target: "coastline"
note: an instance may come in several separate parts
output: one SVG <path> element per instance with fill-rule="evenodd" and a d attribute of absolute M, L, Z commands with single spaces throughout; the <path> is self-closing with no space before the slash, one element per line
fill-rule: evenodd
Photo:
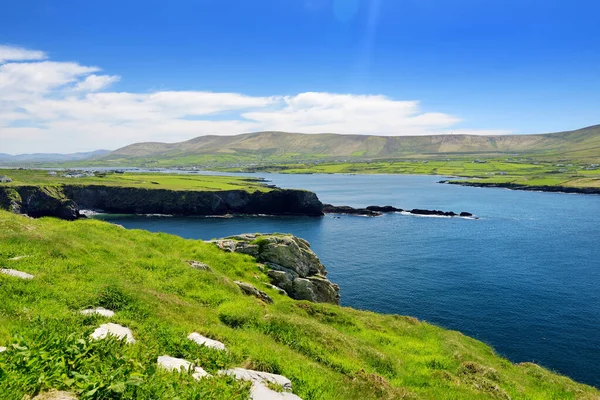
<path fill-rule="evenodd" d="M 500 188 L 512 190 L 559 193 L 570 194 L 600 195 L 600 188 L 571 187 L 563 186 L 538 186 L 509 183 L 501 183 L 479 182 L 451 180 L 442 180 L 437 183 L 448 184 L 471 187 L 494 188 Z"/>

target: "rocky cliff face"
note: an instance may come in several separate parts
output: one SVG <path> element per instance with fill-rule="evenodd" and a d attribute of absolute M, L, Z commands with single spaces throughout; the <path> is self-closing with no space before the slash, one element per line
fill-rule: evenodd
<path fill-rule="evenodd" d="M 242 190 L 205 192 L 197 191 L 185 191 L 85 185 L 65 185 L 57 187 L 21 186 L 9 187 L 0 187 L 0 207 L 35 217 L 44 216 L 53 216 L 66 219 L 77 218 L 79 209 L 90 209 L 113 213 L 154 214 L 192 215 L 257 214 L 280 215 L 299 215 L 318 216 L 322 215 L 322 204 L 314 193 L 301 190 L 275 189 L 271 191 L 250 193 Z"/>
<path fill-rule="evenodd" d="M 272 284 L 283 290 L 293 299 L 339 304 L 339 286 L 330 282 L 326 277 L 327 271 L 316 255 L 310 248 L 310 244 L 305 240 L 291 235 L 269 234 L 243 234 L 213 241 L 218 246 L 227 251 L 236 252 L 251 255 L 268 268 L 267 272 Z"/>
<path fill-rule="evenodd" d="M 44 187 L 38 186 L 21 186 L 17 187 L 0 187 L 0 207 L 13 212 L 25 214 L 33 217 L 54 216 L 62 219 L 71 220 L 79 218 L 79 211 L 77 205 L 70 199 L 66 197 L 61 187 L 53 186 Z"/>

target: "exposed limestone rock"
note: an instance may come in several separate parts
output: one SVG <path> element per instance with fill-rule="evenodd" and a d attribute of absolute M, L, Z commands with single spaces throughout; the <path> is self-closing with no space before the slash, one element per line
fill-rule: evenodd
<path fill-rule="evenodd" d="M 33 398 L 32 400 L 76 400 L 78 399 L 76 395 L 72 393 L 63 391 L 49 391 L 51 392 L 42 393 Z"/>
<path fill-rule="evenodd" d="M 226 348 L 224 344 L 223 343 L 216 340 L 211 339 L 201 335 L 198 333 L 194 332 L 189 335 L 188 334 L 188 339 L 192 340 L 193 341 L 199 345 L 204 345 L 204 346 L 219 350 L 226 350 Z"/>
<path fill-rule="evenodd" d="M 213 241 L 220 248 L 227 251 L 247 254 L 255 258 L 269 268 L 267 272 L 272 284 L 283 290 L 293 299 L 339 304 L 339 287 L 329 281 L 326 277 L 326 269 L 312 250 L 309 243 L 303 239 L 291 235 L 273 234 L 243 234 Z"/>
<path fill-rule="evenodd" d="M 207 271 L 212 272 L 212 270 L 207 264 L 200 262 L 192 260 L 188 260 L 187 262 L 191 267 L 195 269 Z"/>
<path fill-rule="evenodd" d="M 12 269 L 2 269 L 4 268 L 0 269 L 0 273 L 16 277 L 23 279 L 33 279 L 34 277 L 33 275 L 20 271 Z"/>
<path fill-rule="evenodd" d="M 232 368 L 234 369 L 223 370 L 219 371 L 219 374 L 226 375 L 230 375 L 234 377 L 239 380 L 246 380 L 257 383 L 264 384 L 270 383 L 282 386 L 284 390 L 291 391 L 292 387 L 291 381 L 287 378 L 281 375 L 274 374 L 258 371 L 241 368 Z"/>
<path fill-rule="evenodd" d="M 292 384 L 290 380 L 284 376 L 280 375 L 257 371 L 240 368 L 234 368 L 232 369 L 219 371 L 219 374 L 224 375 L 230 375 L 239 380 L 246 380 L 252 382 L 251 395 L 251 399 L 256 400 L 275 400 L 282 399 L 301 400 L 299 397 L 289 392 L 292 390 Z M 266 385 L 271 384 L 281 386 L 285 392 L 278 392 L 271 389 Z"/>
<path fill-rule="evenodd" d="M 96 314 L 104 317 L 108 317 L 109 318 L 114 316 L 114 311 L 102 308 L 103 307 L 97 307 L 99 308 L 92 309 L 88 309 L 80 311 L 81 314 L 86 315 L 91 315 Z"/>
<path fill-rule="evenodd" d="M 112 323 L 108 323 L 102 325 L 93 332 L 91 336 L 94 339 L 103 339 L 110 335 L 115 336 L 119 339 L 126 338 L 126 343 L 136 343 L 132 333 L 130 329 L 117 324 Z"/>
<path fill-rule="evenodd" d="M 269 295 L 264 292 L 259 290 L 252 285 L 247 283 L 238 281 L 234 281 L 240 288 L 245 294 L 253 296 L 258 298 L 267 303 L 273 303 L 272 299 Z"/>
<path fill-rule="evenodd" d="M 250 394 L 250 398 L 253 400 L 302 400 L 300 397 L 292 393 L 286 392 L 278 392 L 273 390 L 262 384 L 258 383 L 253 383 Z"/>
<path fill-rule="evenodd" d="M 0 353 L 1 353 L 7 350 L 7 348 L 2 346 L 0 346 Z"/>
<path fill-rule="evenodd" d="M 158 366 L 163 369 L 170 371 L 178 371 L 182 372 L 193 371 L 192 376 L 197 380 L 210 375 L 205 370 L 200 367 L 194 367 L 192 363 L 186 360 L 172 357 L 166 355 L 164 356 L 159 356 L 157 360 Z"/>

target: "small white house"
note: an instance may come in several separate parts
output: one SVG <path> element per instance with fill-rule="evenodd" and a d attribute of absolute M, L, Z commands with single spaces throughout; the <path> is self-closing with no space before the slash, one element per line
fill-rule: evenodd
<path fill-rule="evenodd" d="M 0 182 L 3 183 L 7 183 L 12 182 L 12 179 L 7 176 L 3 175 L 1 176 L 0 177 Z"/>

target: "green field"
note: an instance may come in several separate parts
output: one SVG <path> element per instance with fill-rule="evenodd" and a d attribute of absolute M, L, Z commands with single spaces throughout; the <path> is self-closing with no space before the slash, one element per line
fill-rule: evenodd
<path fill-rule="evenodd" d="M 511 161 L 495 159 L 475 161 L 471 158 L 461 160 L 425 160 L 345 163 L 316 163 L 267 165 L 259 167 L 233 168 L 223 168 L 222 171 L 250 171 L 273 172 L 296 174 L 322 173 L 327 174 L 339 173 L 368 174 L 420 174 L 472 178 L 478 180 L 468 180 L 474 182 L 513 183 L 534 186 L 558 186 L 588 188 L 600 188 L 600 168 L 588 170 L 591 164 L 585 163 L 570 162 L 516 161 Z"/>
<path fill-rule="evenodd" d="M 45 170 L 19 170 L 1 169 L 0 175 L 6 175 L 14 181 L 7 183 L 0 183 L 0 185 L 11 185 L 15 186 L 30 185 L 42 185 L 46 186 L 67 184 L 88 185 L 98 185 L 176 190 L 218 191 L 229 190 L 264 191 L 271 190 L 259 180 L 250 178 L 223 176 L 216 176 L 188 174 L 136 173 L 127 172 L 123 173 L 106 173 L 93 176 L 72 178 L 62 177 L 67 171 L 56 171 L 57 175 L 51 175 Z"/>
<path fill-rule="evenodd" d="M 331 305 L 294 301 L 267 286 L 268 278 L 251 257 L 222 251 L 212 244 L 138 230 L 129 230 L 93 219 L 70 222 L 48 218 L 33 219 L 0 211 L 0 266 L 28 272 L 36 276 L 30 281 L 0 274 L 0 345 L 9 349 L 0 354 L 0 392 L 3 400 L 17 400 L 51 388 L 74 391 L 83 399 L 243 399 L 248 397 L 248 385 L 222 377 L 194 381 L 188 374 L 166 373 L 156 369 L 156 357 L 165 354 L 192 360 L 213 374 L 220 368 L 240 366 L 281 374 L 292 379 L 294 392 L 304 399 L 389 399 L 412 398 L 435 399 L 597 399 L 600 392 L 529 363 L 516 365 L 496 355 L 490 347 L 466 336 L 407 317 L 379 314 Z M 90 306 L 103 306 L 118 311 L 112 321 L 131 328 L 137 342 L 131 346 L 114 340 L 94 342 L 88 336 L 104 319 L 80 315 L 78 311 Z M 192 330 L 226 343 L 228 353 L 199 347 L 185 338 Z M 273 297 L 273 305 L 242 294 L 233 280 L 249 282 Z M 198 260 L 211 266 L 212 272 L 192 269 L 185 260 Z"/>

